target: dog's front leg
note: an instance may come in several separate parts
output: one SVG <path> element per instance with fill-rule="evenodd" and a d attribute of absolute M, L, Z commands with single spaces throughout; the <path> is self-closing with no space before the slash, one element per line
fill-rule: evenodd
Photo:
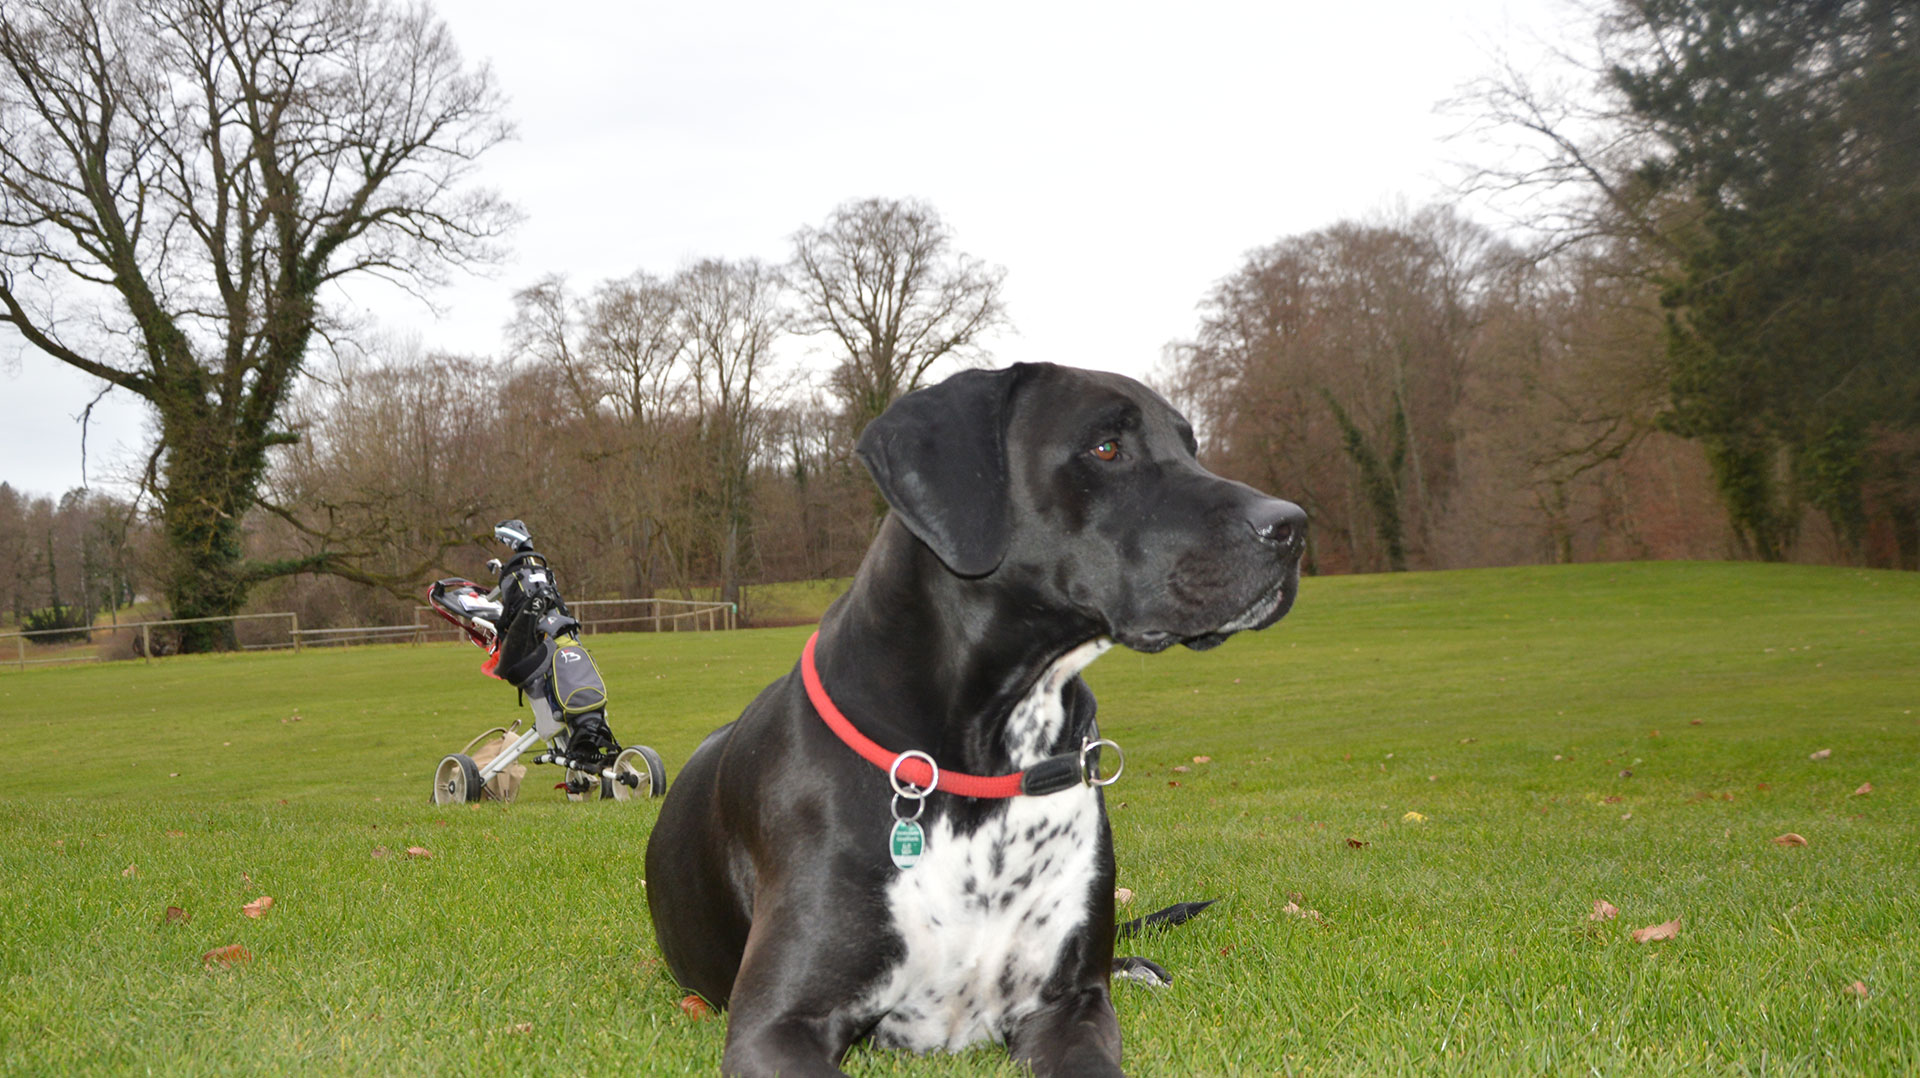
<path fill-rule="evenodd" d="M 1023 1020 L 1009 1036 L 1008 1049 L 1015 1060 L 1030 1066 L 1037 1078 L 1060 1076 L 1122 1076 L 1120 1065 L 1121 1043 L 1119 1026 L 1107 985 L 1098 983 Z"/>
<path fill-rule="evenodd" d="M 845 972 L 831 960 L 836 949 L 845 955 L 853 946 L 831 927 L 832 890 L 823 886 L 817 890 L 797 889 L 802 894 L 811 895 L 820 908 L 797 911 L 782 908 L 779 897 L 762 893 L 734 985 L 722 1072 L 731 1078 L 795 1078 L 844 1075 L 837 1065 L 857 1034 L 845 1007 L 848 988 Z"/>

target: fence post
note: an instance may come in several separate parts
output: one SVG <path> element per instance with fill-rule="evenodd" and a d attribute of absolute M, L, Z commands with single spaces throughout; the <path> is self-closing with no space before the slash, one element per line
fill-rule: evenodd
<path fill-rule="evenodd" d="M 300 653 L 302 648 L 299 625 L 299 620 L 297 612 L 289 612 L 290 624 L 290 634 L 292 638 L 293 648 L 296 654 Z"/>
<path fill-rule="evenodd" d="M 152 649 L 150 631 L 150 623 L 144 622 L 141 625 L 142 649 L 145 664 L 151 665 L 152 655 Z"/>

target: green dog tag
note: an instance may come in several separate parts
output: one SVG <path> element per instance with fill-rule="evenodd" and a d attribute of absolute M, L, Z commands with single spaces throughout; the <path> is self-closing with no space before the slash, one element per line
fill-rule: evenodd
<path fill-rule="evenodd" d="M 925 837 L 922 827 L 914 820 L 901 819 L 896 821 L 890 836 L 890 856 L 898 869 L 912 868 L 920 859 L 925 849 Z"/>

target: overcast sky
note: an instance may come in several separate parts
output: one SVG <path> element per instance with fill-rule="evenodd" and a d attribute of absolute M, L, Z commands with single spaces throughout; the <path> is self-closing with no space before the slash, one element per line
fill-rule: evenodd
<path fill-rule="evenodd" d="M 524 211 L 509 260 L 485 277 L 464 277 L 436 295 L 438 314 L 392 289 L 361 286 L 332 298 L 431 349 L 498 356 L 514 290 L 556 271 L 582 287 L 641 268 L 665 274 L 698 257 L 785 259 L 791 234 L 851 197 L 917 197 L 931 202 L 954 230 L 959 249 L 1007 268 L 1007 304 L 1016 329 L 990 342 L 998 361 L 1046 360 L 1144 375 L 1169 341 L 1191 334 L 1201 296 L 1251 249 L 1287 235 L 1447 197 L 1456 161 L 1481 151 L 1447 137 L 1462 125 L 1435 105 L 1489 69 L 1494 49 L 1528 54 L 1536 37 L 1559 37 L 1574 14 L 1563 0 L 1399 0 L 1059 4 L 986 2 L 940 5 L 759 0 L 737 3 L 440 0 L 440 10 L 468 58 L 492 62 L 520 135 L 485 158 L 481 177 Z M 53 495 L 82 483 L 79 415 L 100 385 L 25 347 L 0 327 L 0 479 L 28 492 Z M 86 477 L 99 486 L 143 456 L 151 426 L 140 401 L 117 391 L 93 412 Z"/>

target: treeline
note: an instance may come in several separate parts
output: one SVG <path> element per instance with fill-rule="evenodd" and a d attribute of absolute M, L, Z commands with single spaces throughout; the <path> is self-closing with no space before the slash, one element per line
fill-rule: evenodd
<path fill-rule="evenodd" d="M 1920 7 L 1892 0 L 1616 0 L 1597 12 L 1595 48 L 1584 71 L 1585 96 L 1553 92 L 1509 65 L 1454 104 L 1460 113 L 1513 145 L 1467 186 L 1517 210 L 1523 242 L 1506 242 L 1443 208 L 1289 237 L 1256 251 L 1206 298 L 1197 336 L 1168 350 L 1164 380 L 1202 419 L 1210 453 L 1227 468 L 1301 495 L 1315 519 L 1314 559 L 1325 570 L 1396 568 L 1596 557 L 1743 556 L 1920 568 Z"/>
<path fill-rule="evenodd" d="M 99 492 L 75 490 L 58 499 L 26 496 L 0 481 L 0 611 L 10 625 L 38 632 L 93 624 L 97 616 L 114 614 L 134 601 L 135 588 L 151 539 L 133 505 Z M 52 641 L 54 636 L 36 636 L 36 641 Z"/>
<path fill-rule="evenodd" d="M 419 583 L 438 572 L 480 576 L 494 520 L 520 516 L 561 570 L 567 594 L 579 598 L 709 596 L 738 603 L 747 582 L 844 576 L 856 569 L 883 506 L 851 451 L 857 432 L 893 399 L 957 362 L 984 359 L 976 340 L 1005 321 L 999 294 L 1002 272 L 954 249 L 950 230 L 932 207 L 912 201 L 868 199 L 848 203 L 795 235 L 789 264 L 702 259 L 667 277 L 641 272 L 579 288 L 554 275 L 519 292 L 501 361 L 425 353 L 405 345 L 358 355 L 312 377 L 288 413 L 299 439 L 277 460 L 252 537 L 256 560 L 342 553 L 355 572 L 287 579 L 256 589 L 254 604 L 301 611 L 304 624 L 325 625 L 409 617 Z M 809 336 L 827 358 L 806 369 L 792 358 Z"/>

